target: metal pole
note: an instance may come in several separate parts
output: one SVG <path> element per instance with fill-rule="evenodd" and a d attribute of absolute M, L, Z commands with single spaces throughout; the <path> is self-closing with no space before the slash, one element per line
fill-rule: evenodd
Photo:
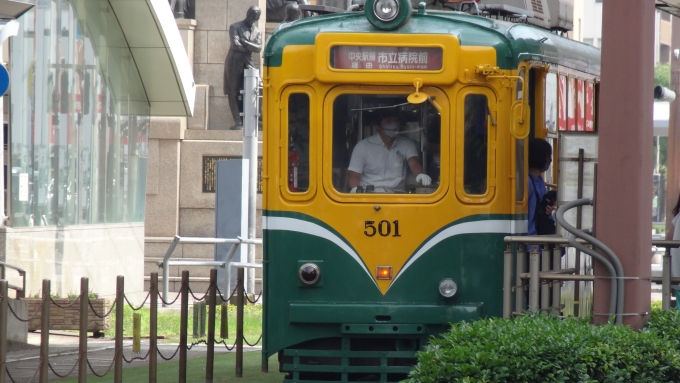
<path fill-rule="evenodd" d="M 258 100 L 259 70 L 255 69 L 246 69 L 244 72 L 244 85 L 243 106 L 244 114 L 243 118 L 244 124 L 243 159 L 249 160 L 248 197 L 248 239 L 254 239 L 256 232 L 256 215 L 257 171 L 258 149 Z M 248 271 L 248 280 L 247 289 L 249 293 L 254 293 L 254 271 L 251 267 Z M 247 252 L 247 263 L 254 263 L 255 257 L 255 245 L 248 243 Z"/>
<path fill-rule="evenodd" d="M 43 299 L 41 311 L 41 333 L 40 354 L 39 377 L 39 383 L 48 383 L 48 364 L 49 342 L 50 305 L 50 280 L 46 279 L 43 279 L 42 287 L 43 295 Z"/>
<path fill-rule="evenodd" d="M 521 279 L 520 275 L 526 271 L 526 251 L 524 245 L 519 245 L 518 247 L 516 259 L 516 284 L 515 282 L 516 290 L 515 295 L 516 301 L 516 305 L 515 310 L 518 314 L 524 312 L 525 308 L 525 293 L 523 284 L 523 280 Z"/>
<path fill-rule="evenodd" d="M 224 292 L 224 297 L 227 298 L 227 303 L 229 300 L 229 296 L 232 292 L 231 283 L 231 262 L 236 252 L 240 248 L 240 244 L 234 244 L 227 255 L 224 266 L 225 269 L 224 278 L 225 287 Z"/>
<path fill-rule="evenodd" d="M 116 313 L 115 336 L 115 350 L 114 357 L 115 361 L 114 372 L 114 383 L 122 383 L 123 381 L 122 371 L 123 367 L 123 347 L 124 315 L 124 276 L 119 275 L 117 278 L 116 301 Z"/>
<path fill-rule="evenodd" d="M 0 33 L 0 65 L 2 65 L 3 60 L 3 51 L 2 47 L 5 41 L 11 36 L 15 36 L 18 34 L 19 26 L 19 22 L 15 20 L 11 20 L 5 24 Z M 4 114 L 3 106 L 4 102 L 4 97 L 0 94 L 0 122 L 2 127 L 2 131 L 0 131 L 0 154 L 0 171 L 4 171 Z M 0 227 L 3 227 L 6 218 L 5 211 L 5 185 L 4 176 L 0 176 L 0 190 L 1 194 L 0 203 Z"/>
<path fill-rule="evenodd" d="M 538 251 L 537 247 L 533 247 L 530 253 L 530 272 L 529 295 L 529 310 L 534 313 L 538 312 L 539 300 L 539 273 L 540 255 Z"/>
<path fill-rule="evenodd" d="M 85 383 L 87 379 L 87 338 L 88 316 L 88 294 L 89 290 L 88 285 L 88 278 L 82 276 L 81 281 L 80 302 L 79 333 L 79 350 L 78 383 Z"/>
<path fill-rule="evenodd" d="M 585 162 L 584 149 L 580 148 L 578 156 L 577 190 L 577 199 L 583 198 L 583 194 L 584 162 Z M 581 282 L 575 281 L 574 286 L 573 310 L 575 318 L 579 316 L 580 292 L 581 286 Z M 581 252 L 575 249 L 575 262 L 576 274 L 580 274 L 581 266 Z M 582 206 L 577 206 L 576 228 L 581 229 L 582 227 Z"/>
<path fill-rule="evenodd" d="M 25 296 L 26 290 L 26 275 L 25 271 L 20 271 L 19 273 L 22 278 L 22 288 L 21 292 L 17 292 L 16 295 L 16 297 L 17 299 L 26 297 Z"/>
<path fill-rule="evenodd" d="M 559 307 L 561 304 L 561 283 L 558 281 L 554 281 L 552 287 L 553 313 L 555 315 L 559 315 L 561 311 Z M 558 272 L 561 270 L 561 256 L 562 248 L 558 247 L 553 249 L 553 271 Z"/>
<path fill-rule="evenodd" d="M 671 293 L 671 261 L 670 248 L 666 248 L 663 258 L 662 281 L 662 309 L 666 310 L 670 309 Z"/>
<path fill-rule="evenodd" d="M 157 309 L 158 301 L 158 272 L 154 272 L 150 274 L 150 335 L 149 367 L 149 383 L 156 383 L 157 379 L 157 319 L 158 307 Z"/>
<path fill-rule="evenodd" d="M 236 377 L 242 377 L 243 373 L 243 326 L 244 304 L 244 268 L 238 268 L 237 291 L 237 313 L 236 336 Z"/>
<path fill-rule="evenodd" d="M 540 286 L 541 293 L 540 300 L 541 310 L 549 308 L 550 304 L 550 298 L 549 294 L 551 285 L 547 283 L 541 283 Z M 550 267 L 551 251 L 547 245 L 542 247 L 541 256 L 541 260 L 540 271 L 549 271 Z"/>
<path fill-rule="evenodd" d="M 164 301 L 167 302 L 169 301 L 168 291 L 169 289 L 169 266 L 168 262 L 171 256 L 180 240 L 180 236 L 176 235 L 175 236 L 168 249 L 164 257 L 162 267 L 163 265 L 163 288 L 162 292 Z M 165 303 L 162 305 L 165 307 Z"/>
<path fill-rule="evenodd" d="M 8 282 L 4 279 L 0 281 L 0 383 L 6 383 L 6 367 L 7 345 L 7 334 L 8 310 L 7 310 L 9 302 L 8 291 Z"/>
<path fill-rule="evenodd" d="M 188 312 L 188 301 L 189 279 L 189 270 L 182 270 L 181 295 L 180 334 L 179 349 L 179 376 L 178 383 L 186 383 L 187 355 Z"/>
<path fill-rule="evenodd" d="M 512 260 L 513 254 L 509 245 L 504 253 L 504 268 L 503 291 L 503 318 L 510 318 L 512 314 L 512 307 L 511 303 L 512 295 L 512 268 L 513 264 Z"/>
<path fill-rule="evenodd" d="M 216 310 L 216 295 L 217 273 L 216 269 L 212 268 L 210 271 L 210 283 L 208 301 L 208 321 L 207 344 L 206 367 L 206 383 L 213 383 L 214 359 L 215 324 Z"/>

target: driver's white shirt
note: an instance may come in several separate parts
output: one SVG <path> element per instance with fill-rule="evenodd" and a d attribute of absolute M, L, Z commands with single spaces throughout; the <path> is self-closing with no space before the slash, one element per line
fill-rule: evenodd
<path fill-rule="evenodd" d="M 395 141 L 388 150 L 378 133 L 359 142 L 353 150 L 348 170 L 361 174 L 360 185 L 364 187 L 368 185 L 374 185 L 376 193 L 382 191 L 386 192 L 405 191 L 405 178 L 407 174 L 407 159 L 419 156 L 414 142 L 407 138 L 399 136 L 395 137 Z"/>

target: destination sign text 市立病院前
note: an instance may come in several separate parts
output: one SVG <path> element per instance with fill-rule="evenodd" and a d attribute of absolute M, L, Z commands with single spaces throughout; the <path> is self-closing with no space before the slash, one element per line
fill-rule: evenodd
<path fill-rule="evenodd" d="M 331 51 L 331 67 L 337 69 L 382 70 L 424 70 L 428 71 L 439 70 L 442 68 L 442 48 L 408 47 L 370 46 L 334 46 Z"/>

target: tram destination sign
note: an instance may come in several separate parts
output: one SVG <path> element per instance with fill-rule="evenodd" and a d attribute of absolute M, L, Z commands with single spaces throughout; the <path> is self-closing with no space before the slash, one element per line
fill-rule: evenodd
<path fill-rule="evenodd" d="M 369 46 L 334 46 L 331 51 L 330 63 L 332 68 L 339 69 L 382 70 L 418 70 L 433 71 L 442 69 L 442 61 L 443 53 L 441 48 L 409 47 Z"/>

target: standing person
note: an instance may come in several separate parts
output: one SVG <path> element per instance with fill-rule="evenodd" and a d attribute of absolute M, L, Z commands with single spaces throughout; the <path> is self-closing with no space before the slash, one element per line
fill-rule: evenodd
<path fill-rule="evenodd" d="M 262 38 L 260 30 L 257 28 L 256 23 L 260 18 L 261 12 L 259 6 L 251 6 L 247 11 L 246 18 L 229 26 L 230 43 L 231 43 L 225 62 L 224 71 L 224 93 L 228 98 L 229 105 L 235 124 L 231 129 L 242 129 L 240 114 L 242 107 L 238 100 L 240 95 L 240 91 L 243 87 L 245 69 L 257 69 L 252 58 L 252 53 L 259 53 L 262 49 Z"/>
<path fill-rule="evenodd" d="M 554 196 L 552 203 L 547 203 L 543 201 L 548 193 L 542 174 L 549 169 L 552 159 L 552 148 L 548 142 L 542 139 L 532 138 L 529 142 L 529 165 L 528 188 L 528 235 L 550 234 L 548 228 L 544 228 L 545 224 L 537 224 L 540 222 L 545 222 L 545 220 L 539 220 L 539 215 L 543 215 L 540 211 L 545 204 L 544 212 L 546 216 L 550 217 L 557 208 L 554 203 Z M 553 224 L 553 232 L 554 234 L 554 221 Z"/>
<path fill-rule="evenodd" d="M 356 145 L 352 153 L 348 169 L 348 185 L 352 193 L 356 191 L 358 186 L 373 186 L 376 192 L 392 193 L 397 192 L 405 192 L 405 181 L 407 173 L 407 165 L 416 177 L 416 181 L 425 186 L 431 185 L 431 178 L 423 172 L 415 143 L 406 137 L 399 136 L 399 120 L 394 112 L 387 112 L 377 117 L 375 126 L 376 134 L 361 141 Z"/>
<path fill-rule="evenodd" d="M 674 227 L 672 240 L 680 240 L 680 195 L 677 202 L 672 211 L 674 217 L 672 221 Z M 680 248 L 671 248 L 671 277 L 680 277 Z"/>

